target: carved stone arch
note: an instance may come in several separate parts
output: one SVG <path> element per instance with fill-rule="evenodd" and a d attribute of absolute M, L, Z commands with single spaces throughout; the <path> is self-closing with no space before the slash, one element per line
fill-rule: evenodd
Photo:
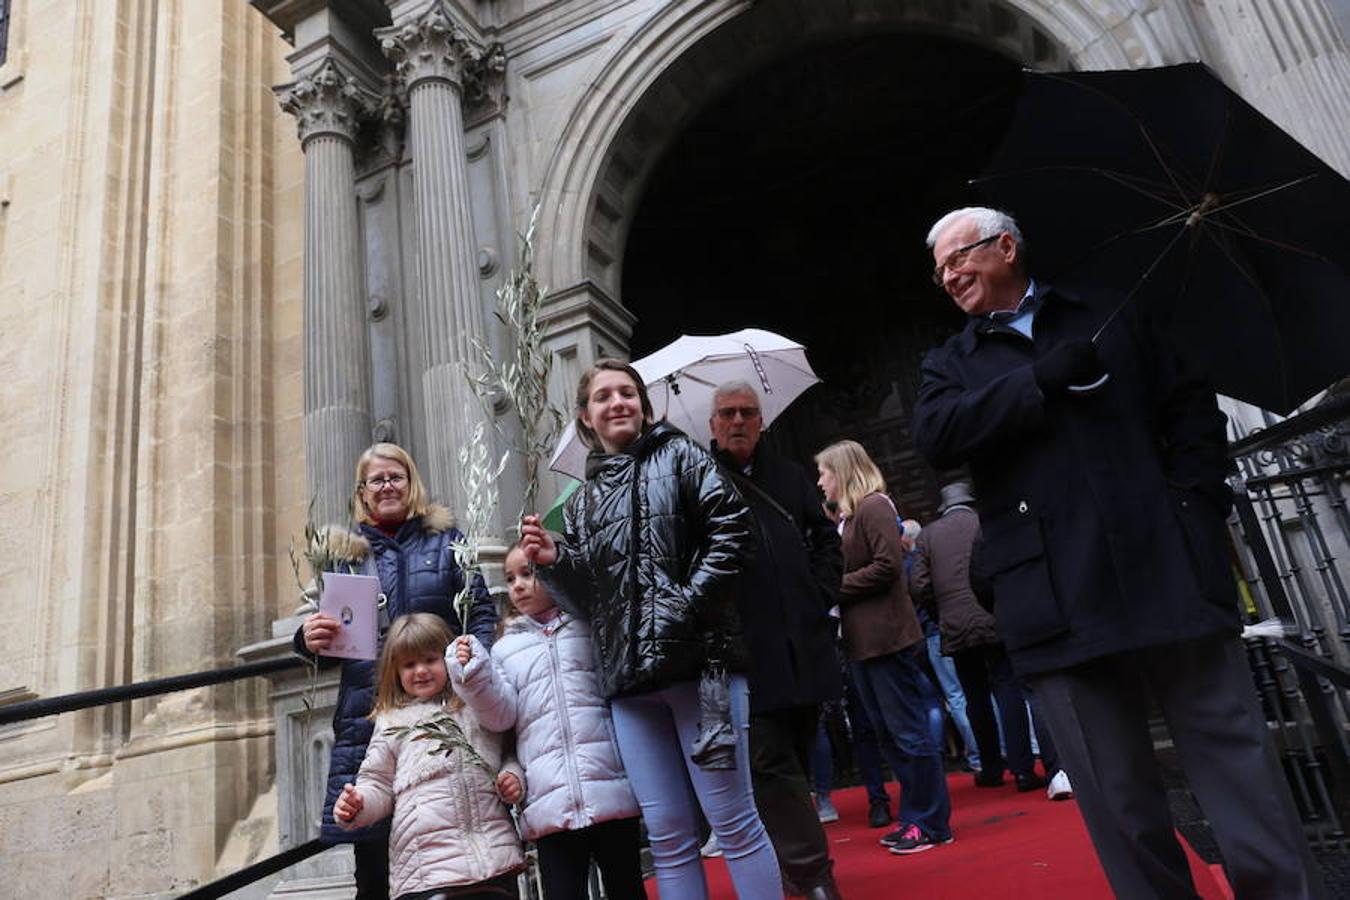
<path fill-rule="evenodd" d="M 1160 16 L 1155 0 L 1080 0 L 960 0 L 939 4 L 921 0 L 783 0 L 757 4 L 750 0 L 712 0 L 691 11 L 684 4 L 672 4 L 657 12 L 613 56 L 586 91 L 546 169 L 541 192 L 541 232 L 553 236 L 538 258 L 543 281 L 563 291 L 584 283 L 617 301 L 626 233 L 650 170 L 691 117 L 722 89 L 766 62 L 812 43 L 889 31 L 954 37 L 995 50 L 1024 65 L 1037 68 L 1100 68 L 1148 66 L 1194 57 L 1193 42 L 1184 28 L 1173 28 L 1183 39 L 1159 41 L 1144 13 Z"/>

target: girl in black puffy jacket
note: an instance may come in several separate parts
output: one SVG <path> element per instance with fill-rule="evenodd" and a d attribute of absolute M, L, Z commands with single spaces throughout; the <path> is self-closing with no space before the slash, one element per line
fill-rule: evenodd
<path fill-rule="evenodd" d="M 555 596 L 572 598 L 591 622 L 602 693 L 610 699 L 618 747 L 644 815 L 662 897 L 697 898 L 708 895 L 700 858 L 697 810 L 700 805 L 724 853 L 737 894 L 742 898 L 781 898 L 782 886 L 777 860 L 752 798 L 748 755 L 748 689 L 744 675 L 745 655 L 731 589 L 751 548 L 750 511 L 708 452 L 666 422 L 654 424 L 651 404 L 638 372 L 618 360 L 602 360 L 582 375 L 577 394 L 577 431 L 589 448 L 586 483 L 567 501 L 564 539 L 554 540 L 531 515 L 522 524 L 522 549 L 541 567 L 540 576 L 559 585 Z M 690 760 L 700 731 L 699 681 L 711 661 L 730 669 L 731 718 L 737 746 L 728 768 L 709 768 Z"/>

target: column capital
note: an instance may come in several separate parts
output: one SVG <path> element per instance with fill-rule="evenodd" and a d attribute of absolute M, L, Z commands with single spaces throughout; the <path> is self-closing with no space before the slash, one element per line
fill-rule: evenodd
<path fill-rule="evenodd" d="M 326 58 L 313 71 L 291 83 L 274 88 L 282 109 L 297 119 L 299 137 L 302 145 L 312 137 L 322 134 L 333 134 L 350 141 L 355 140 L 361 118 L 372 113 L 378 105 L 379 97 L 364 87 L 355 77 L 348 73 L 331 56 Z"/>
<path fill-rule="evenodd" d="M 492 54 L 490 48 L 485 48 L 451 18 L 440 2 L 434 2 L 424 10 L 401 23 L 375 32 L 382 51 L 394 65 L 396 73 L 408 90 L 418 82 L 429 79 L 448 82 L 461 89 L 478 79 L 477 72 Z"/>

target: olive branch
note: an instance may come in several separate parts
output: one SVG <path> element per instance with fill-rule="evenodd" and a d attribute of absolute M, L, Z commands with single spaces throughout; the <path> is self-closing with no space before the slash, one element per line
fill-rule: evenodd
<path fill-rule="evenodd" d="M 548 382 L 555 358 L 544 345 L 539 316 L 545 292 L 534 274 L 534 242 L 540 205 L 536 204 L 522 239 L 517 265 L 496 293 L 498 308 L 494 313 L 510 335 L 512 360 L 501 363 L 486 342 L 472 337 L 471 342 L 478 355 L 476 372 L 467 361 L 460 368 L 483 409 L 485 417 L 475 425 L 469 443 L 459 449 L 460 477 L 465 497 L 463 539 L 451 545 L 466 582 L 454 601 L 465 633 L 473 603 L 472 579 L 481 572 L 478 549 L 491 531 L 492 518 L 498 504 L 497 482 L 512 452 L 523 457 L 526 477 L 520 516 L 534 509 L 539 488 L 540 461 L 547 456 L 563 426 L 563 413 L 549 399 Z M 520 426 L 520 440 L 513 439 L 500 422 L 494 408 L 500 395 L 508 402 Z M 485 422 L 489 422 L 507 449 L 495 464 L 490 462 Z"/>
<path fill-rule="evenodd" d="M 520 514 L 534 510 L 540 484 L 540 462 L 547 458 L 564 426 L 564 413 L 549 399 L 548 384 L 554 361 L 554 354 L 545 347 L 539 319 L 545 294 L 534 273 L 534 243 L 540 205 L 536 203 L 521 242 L 517 264 L 496 294 L 499 307 L 494 313 L 511 337 L 511 361 L 499 362 L 487 344 L 475 338 L 471 340 L 481 359 L 482 371 L 477 377 L 466 374 L 475 393 L 488 413 L 487 418 L 510 450 L 520 454 L 524 461 L 526 477 Z M 491 410 L 499 390 L 509 404 L 520 427 L 520 437 L 518 441 L 506 432 Z"/>
<path fill-rule="evenodd" d="M 413 725 L 386 728 L 385 734 L 395 738 L 415 740 L 432 740 L 438 745 L 427 752 L 431 755 L 449 756 L 457 750 L 463 753 L 466 761 L 484 771 L 490 776 L 495 777 L 496 771 L 475 749 L 456 720 L 447 712 L 441 712 L 431 718 Z"/>
<path fill-rule="evenodd" d="M 289 540 L 288 554 L 294 578 L 306 605 L 311 605 L 316 608 L 323 589 L 323 577 L 325 572 L 334 571 L 341 563 L 347 562 L 348 571 L 352 568 L 349 562 L 338 558 L 330 545 L 328 529 L 317 526 L 313 520 L 317 497 L 311 497 L 307 509 L 303 532 L 305 549 L 297 551 L 294 535 Z M 319 665 L 317 655 L 309 659 L 311 679 L 309 687 L 301 698 L 302 704 L 307 712 L 313 709 L 313 699 L 317 693 Z M 310 572 L 308 580 L 302 575 L 301 566 L 302 558 Z"/>
<path fill-rule="evenodd" d="M 495 464 L 489 461 L 485 424 L 480 421 L 475 426 L 469 442 L 458 449 L 460 481 L 464 490 L 465 508 L 461 540 L 451 541 L 450 546 L 464 579 L 463 586 L 452 600 L 464 633 L 468 634 L 470 618 L 474 604 L 474 581 L 481 573 L 480 548 L 484 540 L 491 532 L 492 517 L 498 503 L 496 483 L 507 462 L 509 451 L 505 452 Z"/>

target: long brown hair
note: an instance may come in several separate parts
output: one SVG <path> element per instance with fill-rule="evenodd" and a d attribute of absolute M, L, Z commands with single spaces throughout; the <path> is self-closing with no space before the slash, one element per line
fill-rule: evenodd
<path fill-rule="evenodd" d="M 433 652 L 443 655 L 455 636 L 444 619 L 432 613 L 412 613 L 395 619 L 388 629 L 379 659 L 374 705 L 370 717 L 407 705 L 416 700 L 403 690 L 399 675 L 399 665 L 407 658 Z M 462 699 L 455 695 L 448 681 L 442 699 L 449 702 L 451 709 L 457 709 L 463 705 Z"/>
<path fill-rule="evenodd" d="M 621 360 L 610 358 L 605 358 L 598 361 L 583 372 L 579 381 L 575 399 L 575 424 L 577 435 L 588 449 L 594 450 L 603 448 L 596 432 L 582 421 L 582 415 L 587 407 L 592 382 L 597 375 L 605 371 L 615 371 L 625 373 L 632 381 L 636 387 L 644 419 L 643 432 L 654 422 L 654 411 L 645 385 L 639 373 L 629 364 Z"/>

